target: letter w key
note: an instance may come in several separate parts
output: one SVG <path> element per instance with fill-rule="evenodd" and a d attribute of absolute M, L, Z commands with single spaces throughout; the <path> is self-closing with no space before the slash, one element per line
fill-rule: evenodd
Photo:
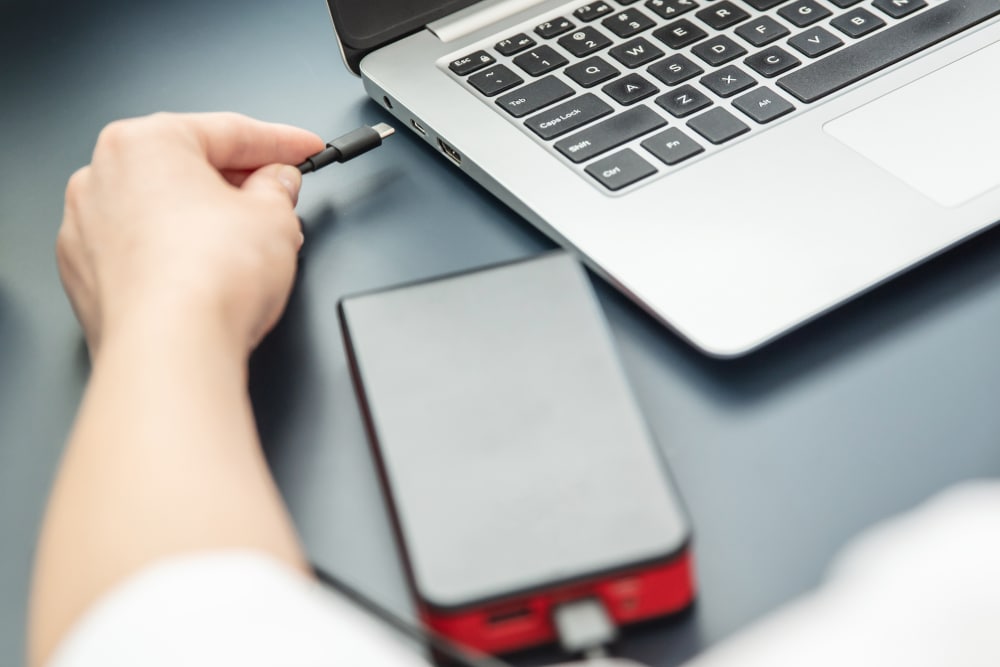
<path fill-rule="evenodd" d="M 635 68 L 661 57 L 664 52 L 658 48 L 647 40 L 641 37 L 629 41 L 609 50 L 611 56 L 628 68 Z"/>

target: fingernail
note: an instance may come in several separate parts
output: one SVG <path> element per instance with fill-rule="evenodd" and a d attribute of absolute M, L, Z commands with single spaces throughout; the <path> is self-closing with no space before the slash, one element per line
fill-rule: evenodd
<path fill-rule="evenodd" d="M 301 174 L 296 167 L 288 165 L 283 165 L 278 168 L 276 176 L 278 180 L 288 192 L 293 202 L 297 202 L 302 180 Z"/>

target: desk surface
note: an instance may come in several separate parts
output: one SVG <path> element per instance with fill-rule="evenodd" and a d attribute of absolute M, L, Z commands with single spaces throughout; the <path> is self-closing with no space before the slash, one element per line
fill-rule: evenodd
<path fill-rule="evenodd" d="M 990 233 L 744 360 L 718 363 L 696 354 L 604 285 L 596 286 L 629 376 L 693 516 L 701 597 L 693 613 L 673 624 L 654 623 L 627 634 L 621 652 L 655 666 L 675 664 L 816 584 L 836 550 L 856 532 L 962 478 L 1000 474 L 1000 352 L 1000 234 Z M 52 249 L 61 214 L 63 185 L 74 168 L 86 162 L 98 130 L 111 119 L 161 110 L 231 110 L 301 125 L 331 137 L 364 122 L 387 120 L 342 66 L 323 0 L 217 0 L 150 3 L 105 2 L 96 7 L 51 0 L 0 7 L 0 129 L 0 619 L 0 663 L 19 664 L 23 655 L 23 614 L 32 549 L 47 489 L 86 377 L 86 355 L 55 270 Z M 270 461 L 313 559 L 392 607 L 410 613 L 408 598 L 347 371 L 335 311 L 336 300 L 345 294 L 534 254 L 552 244 L 420 142 L 403 133 L 347 169 L 331 169 L 308 179 L 299 208 L 316 229 L 286 318 L 252 361 L 252 391 Z"/>

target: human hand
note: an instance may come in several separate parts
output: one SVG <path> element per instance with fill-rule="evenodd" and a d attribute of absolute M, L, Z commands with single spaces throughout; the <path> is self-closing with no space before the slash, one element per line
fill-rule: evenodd
<path fill-rule="evenodd" d="M 228 342 L 247 354 L 277 322 L 285 306 L 293 282 L 302 235 L 294 209 L 302 177 L 293 165 L 324 148 L 323 139 L 305 130 L 257 121 L 235 113 L 161 114 L 111 123 L 99 136 L 91 164 L 74 173 L 67 187 L 64 217 L 57 241 L 57 258 L 62 281 L 95 356 L 103 340 L 141 319 L 148 328 L 179 322 L 194 328 L 207 327 L 223 332 Z"/>

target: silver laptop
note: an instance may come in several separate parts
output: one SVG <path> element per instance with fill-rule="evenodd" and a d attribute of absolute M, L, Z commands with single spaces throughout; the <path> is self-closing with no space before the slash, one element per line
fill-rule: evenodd
<path fill-rule="evenodd" d="M 368 94 L 465 172 L 669 327 L 708 354 L 726 358 L 744 354 L 995 223 L 1000 210 L 1000 0 L 607 0 L 600 2 L 549 0 L 328 0 L 346 63 L 363 78 Z"/>

